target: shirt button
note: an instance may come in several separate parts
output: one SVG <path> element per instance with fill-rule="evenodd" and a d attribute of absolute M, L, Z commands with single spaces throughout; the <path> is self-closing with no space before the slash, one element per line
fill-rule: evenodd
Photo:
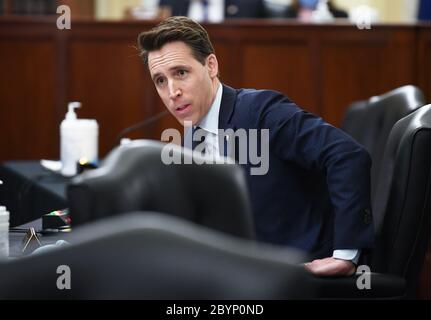
<path fill-rule="evenodd" d="M 364 211 L 363 220 L 364 224 L 368 225 L 371 224 L 372 220 L 372 218 L 371 211 L 369 209 L 365 209 Z"/>

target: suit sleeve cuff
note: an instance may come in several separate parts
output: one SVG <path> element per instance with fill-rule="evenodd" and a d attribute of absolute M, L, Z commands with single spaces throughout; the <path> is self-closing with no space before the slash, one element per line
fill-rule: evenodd
<path fill-rule="evenodd" d="M 352 261 L 355 265 L 357 265 L 359 258 L 360 254 L 360 250 L 356 249 L 345 249 L 341 250 L 334 250 L 333 253 L 333 258 L 339 259 Z"/>

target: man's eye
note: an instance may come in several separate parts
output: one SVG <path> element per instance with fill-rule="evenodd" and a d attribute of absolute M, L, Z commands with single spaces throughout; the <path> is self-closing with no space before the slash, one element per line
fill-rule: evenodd
<path fill-rule="evenodd" d="M 164 80 L 163 78 L 160 78 L 156 79 L 156 84 L 159 85 L 163 85 L 165 81 Z"/>
<path fill-rule="evenodd" d="M 178 73 L 179 76 L 182 77 L 186 76 L 187 75 L 187 71 L 185 70 L 179 70 Z"/>

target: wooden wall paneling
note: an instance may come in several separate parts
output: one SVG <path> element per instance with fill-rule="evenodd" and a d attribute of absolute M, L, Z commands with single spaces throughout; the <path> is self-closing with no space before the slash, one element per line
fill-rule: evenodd
<path fill-rule="evenodd" d="M 68 47 L 68 36 L 69 32 L 65 30 L 59 30 L 55 33 L 55 37 L 54 39 L 56 47 L 56 61 L 55 59 L 56 67 L 55 73 L 56 71 L 55 94 L 55 113 L 58 129 L 61 123 L 65 116 L 64 110 L 67 105 L 67 92 L 68 84 L 67 79 L 67 65 L 69 56 Z M 57 146 L 56 151 L 57 159 L 61 158 L 60 157 L 60 130 L 56 137 L 56 144 Z"/>
<path fill-rule="evenodd" d="M 242 64 L 243 57 L 241 32 L 241 28 L 233 28 L 228 25 L 223 24 L 221 25 L 206 25 L 210 37 L 215 49 L 219 64 L 220 72 L 220 78 L 223 83 L 229 86 L 237 88 L 242 86 L 243 80 L 243 62 Z"/>
<path fill-rule="evenodd" d="M 57 48 L 55 44 L 55 19 L 45 19 L 43 23 L 28 23 L 18 24 L 12 21 L 3 22 L 0 29 L 0 127 L 2 139 L 0 139 L 0 161 L 15 159 L 56 158 L 58 147 L 58 131 L 55 104 L 57 97 L 56 87 L 57 53 Z"/>
<path fill-rule="evenodd" d="M 323 116 L 325 120 L 334 125 L 339 126 L 344 116 L 344 112 L 350 103 L 355 100 L 362 100 L 381 92 L 379 87 L 380 81 L 380 68 L 381 64 L 384 59 L 383 46 L 379 44 L 369 44 L 365 45 L 351 43 L 349 47 L 346 47 L 342 44 L 337 45 L 332 43 L 328 46 L 323 45 L 322 52 L 322 65 L 323 71 L 321 87 L 322 93 L 322 104 Z"/>
<path fill-rule="evenodd" d="M 411 82 L 420 82 L 423 87 L 429 88 L 428 73 L 429 64 L 428 53 L 429 43 L 424 32 L 417 54 L 415 48 L 416 26 L 377 26 L 370 30 L 359 30 L 349 25 L 310 25 L 275 22 L 238 21 L 219 25 L 211 24 L 206 26 L 216 48 L 223 82 L 234 87 L 270 88 L 283 92 L 303 108 L 322 116 L 331 123 L 339 126 L 346 107 L 354 100 L 363 99 Z M 0 38 L 28 37 L 34 40 L 43 37 L 53 40 L 54 80 L 47 90 L 55 97 L 55 115 L 49 115 L 55 122 L 51 125 L 58 126 L 64 115 L 69 100 L 83 100 L 83 109 L 77 112 L 82 116 L 96 118 L 100 123 L 100 155 L 106 154 L 115 142 L 115 137 L 123 129 L 165 109 L 156 91 L 134 48 L 138 33 L 151 27 L 157 22 L 98 22 L 82 20 L 74 22 L 70 31 L 60 31 L 55 28 L 55 19 L 23 19 L 8 23 L 1 22 Z M 154 125 L 135 133 L 132 137 L 149 137 L 159 140 L 161 131 L 167 128 L 181 128 L 172 116 L 167 116 Z M 51 156 L 59 154 L 57 133 L 54 139 Z M 16 158 L 23 156 L 22 152 L 11 151 L 7 157 Z M 15 53 L 11 50 L 2 52 L 6 60 Z M 40 153 L 26 154 L 25 158 L 40 157 Z M 416 57 L 423 62 L 415 69 Z M 11 90 L 16 92 L 20 86 L 15 85 Z M 2 74 L 3 79 L 8 82 L 8 75 Z M 0 102 L 6 101 L 1 96 Z M 18 97 L 17 105 L 21 103 Z"/>
<path fill-rule="evenodd" d="M 418 33 L 418 45 L 417 60 L 416 69 L 418 73 L 418 85 L 423 91 L 427 99 L 427 103 L 431 103 L 431 24 L 427 24 L 420 27 Z"/>
<path fill-rule="evenodd" d="M 216 38 L 213 44 L 214 45 L 219 65 L 220 80 L 225 84 L 233 87 L 237 87 L 241 84 L 242 80 L 242 74 L 239 69 L 242 55 L 241 54 L 241 48 L 239 44 L 233 43 L 227 39 L 218 39 Z"/>
<path fill-rule="evenodd" d="M 322 94 L 322 116 L 329 122 L 337 126 L 341 124 L 346 109 L 352 101 L 361 100 L 383 93 L 405 84 L 414 83 L 415 79 L 412 64 L 414 60 L 414 35 L 408 30 L 375 29 L 369 30 L 351 30 L 347 28 L 325 32 L 321 38 L 322 52 L 321 56 L 322 76 L 321 86 Z M 394 38 L 394 32 L 404 33 L 400 39 Z"/>
<path fill-rule="evenodd" d="M 12 0 L 5 0 L 1 3 L 3 4 L 4 14 L 11 14 L 12 10 Z"/>
<path fill-rule="evenodd" d="M 293 25 L 288 23 L 283 25 L 262 23 L 257 25 L 243 25 L 236 30 L 236 39 L 232 40 L 240 43 L 240 53 L 234 70 L 241 74 L 241 84 L 237 87 L 244 87 L 260 89 L 273 89 L 283 93 L 303 108 L 314 113 L 319 113 L 317 101 L 317 89 L 313 67 L 315 55 L 311 49 L 313 45 L 313 26 Z"/>
<path fill-rule="evenodd" d="M 99 156 L 104 157 L 116 144 L 116 138 L 121 131 L 149 117 L 157 112 L 155 104 L 154 87 L 145 69 L 136 46 L 136 40 L 139 33 L 152 25 L 109 23 L 103 23 L 95 28 L 93 23 L 82 22 L 72 29 L 68 46 L 69 57 L 67 76 L 69 85 L 68 86 L 67 101 L 77 100 L 83 102 L 83 108 L 78 112 L 81 117 L 97 119 L 99 126 Z M 137 130 L 126 136 L 132 138 L 152 137 L 149 127 L 141 130 Z"/>
<path fill-rule="evenodd" d="M 2 82 L 0 89 L 1 102 L 0 113 L 0 125 L 3 133 L 0 142 L 0 159 L 4 160 L 12 158 L 27 159 L 34 157 L 42 158 L 55 156 L 56 144 L 55 137 L 57 133 L 55 114 L 55 93 L 53 89 L 55 85 L 55 46 L 52 40 L 48 38 L 42 39 L 33 39 L 23 38 L 4 40 L 0 41 L 0 66 Z"/>
<path fill-rule="evenodd" d="M 144 119 L 153 113 L 151 106 L 145 103 L 145 97 L 151 84 L 143 75 L 140 59 L 136 54 L 136 50 L 130 47 L 130 41 L 114 39 L 110 40 L 105 39 L 99 40 L 73 39 L 69 45 L 70 55 L 70 62 L 68 66 L 69 86 L 68 101 L 80 101 L 84 104 L 82 110 L 77 110 L 80 117 L 97 119 L 100 127 L 100 155 L 105 155 L 114 145 L 116 136 L 122 129 L 136 122 Z M 86 66 L 85 69 L 79 66 Z"/>
<path fill-rule="evenodd" d="M 430 287 L 431 281 L 431 247 L 430 247 L 427 252 L 422 268 L 420 278 L 419 285 L 417 290 L 417 294 L 418 298 L 430 300 L 431 298 L 431 285 Z"/>
<path fill-rule="evenodd" d="M 417 84 L 417 70 L 415 70 L 417 53 L 417 35 L 414 28 L 393 28 L 385 30 L 388 41 L 385 51 L 385 55 L 387 58 L 383 67 L 383 71 L 384 73 L 381 78 L 381 87 L 384 92 L 389 91 L 404 85 Z"/>
<path fill-rule="evenodd" d="M 279 91 L 283 93 L 303 108 L 311 112 L 317 112 L 317 105 L 313 95 L 309 92 L 316 92 L 313 89 L 313 72 L 311 69 L 311 55 L 306 42 L 298 43 L 285 41 L 281 44 L 275 44 L 262 42 L 258 44 L 244 44 L 243 71 L 243 86 L 260 89 L 271 89 Z"/>

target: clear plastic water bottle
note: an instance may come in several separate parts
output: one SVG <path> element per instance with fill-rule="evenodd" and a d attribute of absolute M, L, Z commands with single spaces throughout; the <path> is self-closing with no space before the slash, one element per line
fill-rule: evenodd
<path fill-rule="evenodd" d="M 9 257 L 9 213 L 6 208 L 5 206 L 0 206 L 0 259 L 5 259 Z"/>

